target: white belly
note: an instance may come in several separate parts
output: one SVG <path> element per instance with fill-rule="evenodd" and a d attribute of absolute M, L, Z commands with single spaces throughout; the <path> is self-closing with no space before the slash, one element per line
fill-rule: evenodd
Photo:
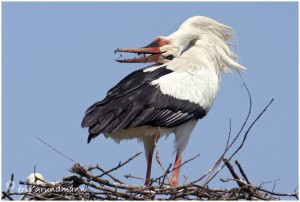
<path fill-rule="evenodd" d="M 108 133 L 103 134 L 106 138 L 110 138 L 114 140 L 115 142 L 120 143 L 120 141 L 124 140 L 137 139 L 140 141 L 142 141 L 146 138 L 150 136 L 154 136 L 158 133 L 156 132 L 159 131 L 159 138 L 163 136 L 167 136 L 172 133 L 176 134 L 175 135 L 175 143 L 174 141 L 176 151 L 178 152 L 182 152 L 185 148 L 186 146 L 193 129 L 197 123 L 199 121 L 195 119 L 193 119 L 183 124 L 173 128 L 157 127 L 150 126 L 146 125 L 139 127 L 127 129 L 124 129 L 118 132 Z"/>

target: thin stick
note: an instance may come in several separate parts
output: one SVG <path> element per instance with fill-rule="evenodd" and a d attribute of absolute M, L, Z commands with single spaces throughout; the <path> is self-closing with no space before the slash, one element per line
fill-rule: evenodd
<path fill-rule="evenodd" d="M 74 160 L 67 156 L 63 153 L 57 149 L 47 143 L 40 138 L 39 137 L 35 137 L 44 144 L 46 145 L 55 151 L 59 154 L 61 155 L 75 164 L 78 163 L 74 161 Z"/>
<path fill-rule="evenodd" d="M 163 188 L 162 187 L 165 183 L 164 184 L 166 177 L 167 179 L 170 184 L 170 181 L 168 177 L 167 178 L 167 173 L 170 173 L 170 170 L 172 166 L 172 164 L 170 163 L 165 173 L 166 173 L 162 180 L 161 186 L 159 187 Z"/>
<path fill-rule="evenodd" d="M 272 98 L 270 102 L 268 104 L 263 110 L 252 123 L 246 132 L 243 139 L 242 143 L 238 148 L 231 156 L 229 159 L 230 161 L 234 155 L 241 149 L 245 142 L 249 132 L 250 132 L 251 129 L 254 125 L 259 119 L 267 109 L 272 103 L 274 100 L 274 98 Z"/>
<path fill-rule="evenodd" d="M 231 134 L 231 120 L 230 118 L 229 125 L 230 129 L 226 144 L 225 149 L 223 153 L 214 165 L 209 171 L 199 178 L 193 181 L 192 183 L 196 183 L 196 182 L 200 181 L 207 176 L 207 178 L 204 184 L 206 186 L 210 180 L 210 179 L 215 177 L 216 173 L 214 175 L 214 172 L 219 165 L 222 161 L 222 160 L 225 155 L 229 150 L 235 142 L 238 139 L 246 124 L 247 123 L 251 113 L 252 107 L 252 101 L 251 94 L 246 84 L 244 83 L 243 85 L 245 88 L 249 98 L 249 109 L 245 120 L 241 128 L 238 133 L 230 144 L 229 143 L 230 138 Z M 216 172 L 218 173 L 221 169 L 221 168 Z M 223 164 L 223 166 L 222 169 L 224 166 Z"/>
<path fill-rule="evenodd" d="M 145 181 L 146 179 L 142 177 L 139 177 L 131 175 L 132 174 L 128 174 L 123 176 L 127 179 L 128 178 L 130 178 L 137 179 Z"/>
<path fill-rule="evenodd" d="M 99 170 L 103 173 L 104 173 L 108 176 L 113 180 L 116 182 L 117 182 L 124 184 L 123 182 L 121 182 L 121 181 L 110 174 L 105 172 L 107 172 L 107 171 L 100 167 L 98 163 L 97 165 L 91 166 L 90 165 L 88 169 L 87 170 L 89 171 L 94 169 L 98 169 Z"/>
<path fill-rule="evenodd" d="M 277 193 L 270 191 L 268 191 L 268 190 L 257 187 L 257 189 L 266 193 L 268 193 L 274 196 L 287 196 L 294 197 L 298 200 L 299 200 L 298 195 L 298 193 L 287 194 L 283 193 Z"/>
<path fill-rule="evenodd" d="M 238 148 L 228 159 L 230 161 L 237 152 L 241 149 L 244 144 L 248 134 L 249 133 L 251 129 L 254 125 L 259 119 L 262 115 L 264 113 L 274 100 L 274 98 L 273 98 L 258 116 L 250 126 L 247 130 L 244 136 L 243 140 L 241 144 Z M 205 182 L 204 186 L 206 186 L 220 171 L 224 168 L 225 164 L 224 163 L 220 169 L 218 169 L 218 170 L 212 177 Z"/>
<path fill-rule="evenodd" d="M 3 199 L 7 198 L 11 201 L 13 201 L 13 198 L 9 195 L 11 194 L 3 191 L 2 194 L 3 194 L 1 199 Z"/>
<path fill-rule="evenodd" d="M 229 170 L 234 179 L 236 179 L 236 181 L 239 186 L 239 187 L 243 187 L 244 185 L 244 184 L 240 182 L 240 178 L 239 177 L 234 170 L 233 167 L 227 159 L 223 159 L 223 161 Z"/>
<path fill-rule="evenodd" d="M 251 184 L 249 180 L 248 179 L 248 178 L 245 173 L 240 163 L 236 160 L 235 159 L 235 163 L 238 167 L 240 172 L 248 184 Z"/>
<path fill-rule="evenodd" d="M 103 177 L 101 176 L 106 175 L 111 172 L 118 169 L 119 168 L 123 166 L 129 162 L 142 153 L 142 151 L 141 151 L 137 153 L 128 159 L 124 162 L 123 163 L 119 162 L 119 164 L 115 167 L 105 172 L 98 176 L 94 176 L 97 177 Z"/>
<path fill-rule="evenodd" d="M 2 199 L 6 198 L 5 197 L 9 199 L 9 200 L 13 200 L 14 199 L 10 196 L 10 192 L 13 187 L 14 183 L 13 181 L 14 179 L 14 175 L 12 172 L 11 176 L 11 180 L 10 178 L 9 184 L 7 184 L 7 188 L 9 189 L 5 192 L 3 190 L 2 195 L 3 193 Z"/>
<path fill-rule="evenodd" d="M 164 175 L 166 175 L 172 172 L 176 169 L 181 167 L 187 163 L 195 159 L 201 155 L 199 154 L 197 154 L 197 155 L 187 160 L 178 166 L 173 168 L 173 169 L 165 173 L 159 177 L 158 177 L 154 179 L 153 178 L 153 182 L 157 181 L 162 178 L 166 176 Z"/>
<path fill-rule="evenodd" d="M 170 181 L 167 175 L 167 171 L 169 171 L 169 167 L 166 172 L 166 170 L 165 170 L 163 165 L 160 160 L 159 153 L 157 145 L 158 135 L 159 137 L 159 132 L 157 132 L 155 139 L 155 149 L 156 153 L 155 158 L 156 156 L 156 160 L 165 174 L 164 179 L 163 177 L 163 181 L 164 181 L 166 177 L 169 183 Z M 151 183 L 150 185 L 152 185 Z M 153 181 L 152 182 L 153 184 Z"/>

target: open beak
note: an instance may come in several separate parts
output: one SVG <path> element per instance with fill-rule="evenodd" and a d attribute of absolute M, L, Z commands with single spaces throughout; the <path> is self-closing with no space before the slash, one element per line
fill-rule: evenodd
<path fill-rule="evenodd" d="M 148 45 L 144 47 L 138 48 L 123 48 L 115 50 L 115 53 L 119 52 L 123 52 L 134 53 L 138 54 L 138 56 L 143 56 L 130 59 L 118 59 L 115 61 L 122 63 L 149 63 L 153 62 L 156 63 L 160 63 L 160 59 L 161 55 L 163 52 L 160 51 L 160 48 L 162 45 L 158 40 L 154 40 L 153 42 Z"/>

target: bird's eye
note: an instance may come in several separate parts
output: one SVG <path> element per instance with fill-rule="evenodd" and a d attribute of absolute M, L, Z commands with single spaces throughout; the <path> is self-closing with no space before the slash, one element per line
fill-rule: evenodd
<path fill-rule="evenodd" d="M 171 54 L 167 56 L 164 58 L 168 60 L 173 60 L 174 58 L 175 57 Z"/>

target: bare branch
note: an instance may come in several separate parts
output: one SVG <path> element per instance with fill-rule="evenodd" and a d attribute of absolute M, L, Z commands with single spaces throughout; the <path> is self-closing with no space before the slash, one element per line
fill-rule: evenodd
<path fill-rule="evenodd" d="M 251 184 L 250 181 L 249 181 L 247 176 L 246 175 L 239 162 L 236 160 L 235 163 L 238 167 L 240 172 L 248 184 Z"/>
<path fill-rule="evenodd" d="M 12 172 L 10 181 L 6 184 L 7 186 L 7 190 L 5 193 L 3 190 L 2 194 L 3 194 L 1 198 L 4 199 L 4 198 L 8 198 L 9 200 L 13 200 L 10 195 L 10 192 L 14 185 L 14 175 Z"/>
<path fill-rule="evenodd" d="M 197 155 L 185 161 L 181 164 L 179 166 L 175 167 L 171 170 L 169 172 L 167 169 L 166 173 L 165 173 L 159 177 L 156 178 L 152 180 L 152 184 L 154 182 L 156 182 L 162 178 L 165 178 L 167 174 L 171 173 L 172 172 L 176 169 L 181 167 L 187 163 L 195 159 L 201 155 L 199 154 L 197 154 Z"/>
<path fill-rule="evenodd" d="M 125 184 L 122 182 L 121 181 L 110 174 L 102 168 L 99 166 L 99 164 L 93 166 L 89 166 L 87 170 L 90 171 L 96 169 L 100 170 L 102 173 L 106 173 L 104 174 L 110 177 L 110 178 L 116 182 L 122 183 Z"/>
<path fill-rule="evenodd" d="M 273 98 L 256 118 L 248 128 L 245 133 L 243 137 L 242 143 L 239 146 L 228 159 L 230 161 L 243 146 L 249 133 L 251 129 L 260 118 L 265 112 L 272 103 L 274 100 L 274 98 Z M 245 86 L 249 96 L 250 103 L 249 112 L 245 121 L 242 127 L 237 135 L 226 150 L 225 151 L 222 156 L 227 153 L 230 148 L 240 135 L 246 124 L 251 113 L 252 104 L 250 91 L 248 89 L 245 84 Z M 224 168 L 225 164 L 223 164 L 210 178 L 210 175 L 204 184 L 205 187 L 223 168 Z M 216 167 L 214 167 L 214 168 L 211 173 L 215 170 Z M 219 163 L 219 159 L 217 163 Z"/>
<path fill-rule="evenodd" d="M 39 141 L 46 145 L 55 151 L 59 154 L 66 158 L 67 159 L 74 163 L 78 163 L 76 162 L 72 159 L 60 151 L 44 141 L 40 138 L 38 137 L 36 137 Z"/>
<path fill-rule="evenodd" d="M 263 110 L 252 123 L 245 133 L 244 137 L 242 142 L 236 151 L 230 156 L 229 160 L 231 160 L 235 155 L 243 146 L 250 131 L 255 124 L 265 112 L 272 103 L 274 100 L 274 98 L 271 99 L 271 100 Z"/>
<path fill-rule="evenodd" d="M 236 173 L 232 166 L 228 160 L 224 158 L 223 161 L 229 170 L 231 174 L 234 178 L 239 186 L 239 187 L 243 187 L 244 185 L 244 183 L 242 183 L 239 181 L 240 179 L 238 175 Z"/>
<path fill-rule="evenodd" d="M 167 175 L 169 173 L 166 173 L 170 171 L 169 170 L 170 166 L 173 164 L 170 164 L 169 168 L 168 167 L 167 171 L 164 169 L 163 165 L 160 160 L 159 153 L 157 146 L 157 142 L 159 134 L 160 133 L 157 133 L 155 139 L 155 146 L 156 156 L 155 154 L 156 160 L 162 169 L 165 174 L 163 178 L 163 182 L 166 178 L 167 179 L 169 183 L 170 181 Z M 151 185 L 153 182 L 152 180 L 152 182 Z"/>
<path fill-rule="evenodd" d="M 122 163 L 123 162 L 119 162 L 119 164 L 111 169 L 107 171 L 103 172 L 104 173 L 98 176 L 94 176 L 97 178 L 97 177 L 101 177 L 108 174 L 109 173 L 116 170 L 120 168 L 128 163 L 136 157 L 142 153 L 142 151 L 141 151 L 137 153 Z"/>
<path fill-rule="evenodd" d="M 283 193 L 276 193 L 272 191 L 269 191 L 265 189 L 259 188 L 257 188 L 257 190 L 267 193 L 273 196 L 285 196 L 294 197 L 298 200 L 299 200 L 298 195 L 298 193 L 287 193 L 289 194 Z"/>

